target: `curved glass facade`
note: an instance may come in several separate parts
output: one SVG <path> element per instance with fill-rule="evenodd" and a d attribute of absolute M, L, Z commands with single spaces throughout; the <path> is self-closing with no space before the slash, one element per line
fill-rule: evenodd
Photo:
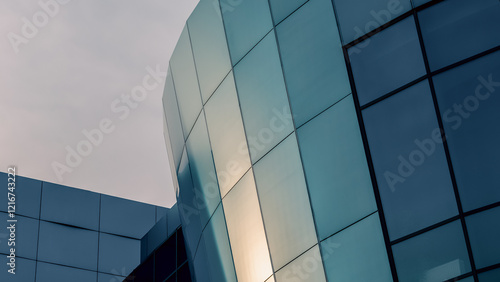
<path fill-rule="evenodd" d="M 185 26 L 171 60 L 164 95 L 166 141 L 174 174 L 180 214 L 194 281 L 315 281 L 495 281 L 499 279 L 500 251 L 499 235 L 500 187 L 495 179 L 500 166 L 500 110 L 500 3 L 496 0 L 473 1 L 347 0 L 201 0 Z"/>

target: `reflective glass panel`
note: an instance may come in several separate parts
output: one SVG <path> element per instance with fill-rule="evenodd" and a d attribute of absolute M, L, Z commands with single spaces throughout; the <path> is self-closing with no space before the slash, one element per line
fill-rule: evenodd
<path fill-rule="evenodd" d="M 201 239 L 194 261 L 194 272 L 195 280 L 198 282 L 212 282 L 210 277 L 209 268 L 209 263 L 207 257 L 207 252 L 205 246 L 205 241 Z M 215 282 L 217 281 L 212 281 Z"/>
<path fill-rule="evenodd" d="M 91 282 L 97 280 L 97 272 L 90 271 L 69 267 L 40 262 L 37 262 L 36 275 L 36 282 L 66 282 L 70 281 L 73 282 Z"/>
<path fill-rule="evenodd" d="M 307 1 L 308 0 L 269 0 L 273 17 L 275 24 L 277 24 L 280 22 Z"/>
<path fill-rule="evenodd" d="M 172 75 L 169 68 L 169 74 L 166 79 L 164 92 L 162 101 L 163 103 L 165 117 L 168 129 L 168 135 L 170 147 L 172 156 L 174 163 L 175 168 L 177 168 L 180 161 L 181 156 L 184 144 L 184 137 L 182 129 L 182 125 L 180 119 L 179 113 L 179 109 L 175 92 L 173 82 Z"/>
<path fill-rule="evenodd" d="M 177 228 L 181 226 L 179 210 L 179 207 L 177 203 L 171 207 L 171 208 L 168 213 L 167 222 L 168 231 L 168 235 L 172 234 Z"/>
<path fill-rule="evenodd" d="M 11 268 L 6 264 L 9 263 L 7 256 L 1 254 L 0 259 L 0 264 L 2 264 L 2 271 L 0 271 L 0 281 L 17 282 L 35 282 L 35 269 L 36 263 L 34 260 L 30 260 L 17 257 L 15 263 L 15 274 L 12 274 L 7 271 Z"/>
<path fill-rule="evenodd" d="M 134 270 L 140 262 L 140 240 L 136 240 L 102 233 L 100 233 L 99 252 L 99 271 L 103 272 L 112 273 L 118 271 L 125 272 L 121 275 L 126 275 Z"/>
<path fill-rule="evenodd" d="M 500 207 L 496 207 L 496 208 L 481 212 L 467 217 L 466 222 L 476 267 L 481 268 L 500 263 L 500 243 L 498 239 L 500 236 L 500 225 L 498 224 L 500 216 Z"/>
<path fill-rule="evenodd" d="M 312 248 L 288 264 L 283 268 L 279 270 L 276 274 L 276 282 L 287 282 L 292 281 L 296 282 L 309 281 L 320 282 L 324 281 L 326 282 L 325 273 L 324 271 L 319 247 L 317 245 Z"/>
<path fill-rule="evenodd" d="M 119 276 L 123 274 L 115 274 L 111 275 L 102 273 L 98 273 L 98 282 L 117 282 L 122 281 L 127 277 Z M 124 281 L 128 281 L 130 280 L 126 280 Z M 125 274 L 126 275 L 129 273 Z"/>
<path fill-rule="evenodd" d="M 156 222 L 160 221 L 164 216 L 167 216 L 167 212 L 168 214 L 170 209 L 162 207 L 156 206 Z"/>
<path fill-rule="evenodd" d="M 4 254 L 10 254 L 10 249 L 14 246 L 16 256 L 19 256 L 30 259 L 36 259 L 39 220 L 37 220 L 17 215 L 14 219 L 18 221 L 14 223 L 7 222 L 10 218 L 7 213 L 0 212 L 0 219 L 4 226 L 0 230 L 0 252 Z M 9 237 L 12 235 L 11 230 L 15 231 L 15 240 L 10 242 Z M 12 224 L 14 224 L 14 229 L 6 229 Z M 8 245 L 14 243 L 15 245 Z"/>
<path fill-rule="evenodd" d="M 496 268 L 498 269 L 491 270 L 483 273 L 481 273 L 478 275 L 479 279 L 479 282 L 496 282 L 500 280 L 500 268 Z"/>
<path fill-rule="evenodd" d="M 40 206 L 40 202 L 41 188 L 42 182 L 37 180 L 32 179 L 23 177 L 16 175 L 15 178 L 15 182 L 10 181 L 7 173 L 0 172 L 0 183 L 5 186 L 5 193 L 0 193 L 0 211 L 7 212 L 8 207 L 7 203 L 8 203 L 7 183 L 16 183 L 13 187 L 17 188 L 14 191 L 16 202 L 16 214 L 21 215 L 27 216 L 35 218 L 39 218 Z"/>
<path fill-rule="evenodd" d="M 431 1 L 432 0 L 412 0 L 413 6 L 413 7 L 417 7 Z"/>

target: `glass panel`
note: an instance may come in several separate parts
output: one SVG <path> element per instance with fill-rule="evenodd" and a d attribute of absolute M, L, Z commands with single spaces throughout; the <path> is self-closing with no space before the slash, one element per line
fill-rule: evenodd
<path fill-rule="evenodd" d="M 10 259 L 6 256 L 1 254 L 0 259 L 0 263 L 2 266 L 2 271 L 0 271 L 0 281 L 19 282 L 35 282 L 35 269 L 36 263 L 35 261 L 16 257 L 15 262 L 15 274 L 12 274 L 7 271 L 11 268 L 9 267 Z M 2 245 L 4 244 L 2 241 Z"/>
<path fill-rule="evenodd" d="M 102 273 L 98 273 L 98 282 L 118 282 L 123 281 L 126 277 L 121 276 L 118 274 L 111 275 Z M 129 280 L 125 280 L 126 281 L 131 281 Z"/>
<path fill-rule="evenodd" d="M 250 167 L 251 164 L 246 142 L 236 90 L 232 73 L 230 73 L 222 83 L 205 107 L 207 121 L 210 139 L 213 152 L 216 169 L 222 198 L 227 193 Z"/>
<path fill-rule="evenodd" d="M 207 130 L 205 116 L 202 112 L 194 127 L 191 134 L 186 143 L 190 164 L 194 186 L 194 191 L 196 200 L 200 212 L 201 226 L 205 226 L 220 201 L 220 196 L 215 169 Z"/>
<path fill-rule="evenodd" d="M 168 233 L 169 237 L 178 227 L 182 226 L 181 225 L 179 210 L 179 207 L 177 203 L 171 207 L 171 208 L 168 213 L 167 221 Z"/>
<path fill-rule="evenodd" d="M 43 187 L 41 211 L 41 219 L 81 227 L 96 230 L 98 230 L 99 220 L 99 194 L 91 192 L 50 183 L 44 182 Z"/>
<path fill-rule="evenodd" d="M 412 0 L 413 6 L 413 7 L 417 7 L 426 3 L 430 2 L 432 0 Z"/>
<path fill-rule="evenodd" d="M 362 42 L 350 48 L 349 53 L 352 69 L 360 104 L 363 105 L 376 99 L 426 74 L 424 63 L 413 16 L 411 16 L 368 39 L 370 42 Z"/>
<path fill-rule="evenodd" d="M 268 278 L 265 282 L 275 282 L 275 280 L 274 276 L 272 276 Z"/>
<path fill-rule="evenodd" d="M 497 221 L 500 217 L 500 207 L 498 207 L 493 209 L 478 213 L 467 217 L 466 222 L 476 267 L 481 268 L 500 263 L 500 243 L 497 238 L 500 238 L 500 226 Z"/>
<path fill-rule="evenodd" d="M 179 109 L 178 105 L 171 72 L 169 67 L 169 72 L 166 79 L 164 92 L 162 101 L 164 110 L 165 117 L 168 129 L 168 136 L 174 162 L 174 166 L 177 168 L 180 161 L 181 156 L 184 144 L 184 139 L 181 122 L 179 114 Z"/>
<path fill-rule="evenodd" d="M 141 241 L 146 240 L 146 248 L 147 254 L 151 253 L 164 242 L 168 238 L 167 225 L 167 219 L 165 216 L 161 221 L 156 223 L 154 227 L 152 227 L 148 233 L 141 239 Z"/>
<path fill-rule="evenodd" d="M 479 282 L 496 282 L 500 280 L 500 268 L 496 268 L 498 269 L 491 270 L 484 273 L 480 273 L 479 276 Z"/>
<path fill-rule="evenodd" d="M 321 240 L 373 212 L 377 210 L 371 181 L 364 150 L 355 109 L 351 95 L 306 124 L 297 131 L 300 146 L 317 229 Z"/>
<path fill-rule="evenodd" d="M 200 93 L 194 61 L 192 53 L 190 40 L 187 25 L 183 30 L 170 60 L 170 64 L 176 92 L 182 124 L 184 132 L 184 136 L 187 137 L 200 111 L 202 106 Z"/>
<path fill-rule="evenodd" d="M 133 201 L 105 195 L 101 195 L 101 211 L 100 230 L 104 232 L 140 239 L 155 225 L 155 206 Z"/>
<path fill-rule="evenodd" d="M 230 52 L 233 65 L 235 65 L 249 50 L 273 28 L 273 25 L 269 8 L 269 4 L 267 0 L 253 0 L 251 1 L 220 1 L 222 14 L 223 18 Z"/>
<path fill-rule="evenodd" d="M 243 282 L 263 281 L 273 273 L 269 256 L 269 252 L 265 234 L 255 185 L 252 171 L 249 171 L 235 186 L 223 200 L 224 209 L 227 223 L 228 230 L 238 281 Z"/>
<path fill-rule="evenodd" d="M 429 88 L 426 80 L 362 111 L 378 184 L 383 205 L 389 233 L 391 239 L 396 239 L 451 217 L 458 214 L 457 208 L 441 137 Z"/>
<path fill-rule="evenodd" d="M 457 0 L 453 1 L 444 1 L 420 12 L 418 15 L 427 54 L 431 70 L 435 70 L 446 66 L 499 45 L 500 39 L 498 35 L 500 31 L 500 2 L 496 0 L 468 1 L 467 0 Z"/>
<path fill-rule="evenodd" d="M 254 163 L 287 136 L 293 129 L 293 123 L 284 82 L 278 51 L 274 34 L 271 32 L 235 67 L 234 73 L 240 101 L 242 114 L 250 150 L 250 155 L 253 163 Z"/>
<path fill-rule="evenodd" d="M 204 104 L 212 94 L 223 79 L 231 69 L 231 64 L 229 56 L 223 24 L 218 5 L 219 1 L 207 0 L 201 0 L 189 18 L 187 22 L 193 50 L 198 78 L 201 90 L 203 101 Z"/>
<path fill-rule="evenodd" d="M 161 245 L 155 253 L 155 281 L 163 281 L 169 276 L 176 270 L 176 236 L 174 235 L 169 238 L 166 242 Z"/>
<path fill-rule="evenodd" d="M 32 179 L 19 176 L 15 175 L 15 182 L 16 212 L 17 215 L 22 215 L 31 217 L 35 218 L 39 218 L 40 206 L 40 202 L 41 188 L 42 182 L 37 180 Z M 8 194 L 6 189 L 5 192 L 0 193 L 0 211 L 7 212 L 7 204 L 8 200 L 7 198 Z M 6 173 L 0 172 L 0 182 L 3 187 L 7 187 L 8 179 L 8 174 Z"/>
<path fill-rule="evenodd" d="M 273 17 L 275 24 L 277 24 L 306 2 L 308 1 L 306 0 L 269 0 Z M 302 37 L 297 37 L 300 38 Z"/>
<path fill-rule="evenodd" d="M 375 213 L 359 222 L 323 241 L 321 245 L 323 260 L 327 277 L 329 281 L 366 281 L 381 282 L 392 281 L 392 277 L 383 236 L 380 224 L 378 213 Z"/>
<path fill-rule="evenodd" d="M 181 227 L 177 232 L 177 257 L 177 265 L 178 267 L 182 264 L 187 261 L 187 256 L 184 238 L 184 237 Z"/>
<path fill-rule="evenodd" d="M 212 282 L 221 281 L 228 281 L 226 282 L 236 281 L 235 270 L 232 259 L 231 250 L 229 244 L 226 226 L 224 218 L 224 214 L 221 206 L 219 206 L 204 231 L 203 236 L 205 243 L 207 254 L 208 264 L 210 269 L 211 279 Z"/>
<path fill-rule="evenodd" d="M 456 221 L 428 232 L 393 246 L 393 252 L 397 270 L 400 281 L 418 281 L 425 282 L 444 281 L 472 271 L 470 265 L 462 229 L 459 221 Z"/>
<path fill-rule="evenodd" d="M 0 252 L 4 254 L 10 254 L 10 248 L 15 247 L 15 255 L 30 259 L 36 259 L 38 232 L 38 225 L 39 221 L 34 219 L 16 215 L 16 223 L 7 222 L 10 218 L 7 213 L 0 212 L 0 219 L 3 224 L 2 228 L 0 230 Z M 15 241 L 11 241 L 8 239 L 11 234 L 11 230 L 15 233 Z M 11 224 L 15 224 L 14 229 L 7 229 Z M 13 243 L 16 245 L 8 245 Z"/>
<path fill-rule="evenodd" d="M 288 18 L 276 28 L 287 86 L 295 122 L 298 127 L 317 114 L 350 93 L 350 89 L 343 52 L 340 46 L 340 40 L 331 2 L 327 0 L 319 0 L 317 1 L 310 1 Z"/>
<path fill-rule="evenodd" d="M 377 28 L 411 9 L 410 0 L 334 0 L 334 3 L 339 22 L 344 44 L 349 43 L 354 40 Z"/>
<path fill-rule="evenodd" d="M 200 282 L 217 282 L 215 281 L 211 281 L 209 270 L 209 263 L 207 257 L 207 253 L 204 240 L 201 240 L 194 261 L 195 281 Z"/>
<path fill-rule="evenodd" d="M 254 166 L 254 170 L 262 212 L 274 269 L 279 269 L 287 263 L 317 243 L 317 239 L 305 181 L 295 135 L 292 134 Z"/>
<path fill-rule="evenodd" d="M 36 275 L 36 282 L 69 282 L 67 281 L 76 282 L 89 282 L 97 280 L 97 272 L 90 271 L 69 267 L 40 262 L 37 262 Z M 57 275 L 54 274 L 57 273 Z"/>
<path fill-rule="evenodd" d="M 292 281 L 296 282 L 305 281 L 312 281 L 317 282 L 326 281 L 325 274 L 322 263 L 320 251 L 318 245 L 316 245 L 305 253 L 288 264 L 283 268 L 276 273 L 276 282 L 287 282 Z"/>
<path fill-rule="evenodd" d="M 191 282 L 191 275 L 189 267 L 187 263 L 186 262 L 177 272 L 177 281 L 180 282 L 180 281 L 185 282 Z"/>
<path fill-rule="evenodd" d="M 116 272 L 121 273 L 125 276 L 134 270 L 140 263 L 140 240 L 136 240 L 102 233 L 100 233 L 99 252 L 99 271 L 102 272 L 112 273 Z"/>
<path fill-rule="evenodd" d="M 154 256 L 150 256 L 150 257 L 138 266 L 131 274 L 127 276 L 127 278 L 124 282 L 128 281 L 132 281 L 143 282 L 141 281 L 153 282 L 154 280 Z M 109 281 L 112 282 L 116 282 L 114 281 Z"/>
<path fill-rule="evenodd" d="M 167 208 L 157 206 L 155 207 L 156 211 L 156 222 L 160 221 L 164 216 L 166 217 L 169 212 L 169 209 Z"/>
<path fill-rule="evenodd" d="M 82 268 L 97 271 L 98 233 L 93 231 L 40 221 L 38 259 L 43 261 Z M 68 282 L 73 280 L 64 280 Z"/>
<path fill-rule="evenodd" d="M 434 83 L 451 157 L 461 199 L 464 210 L 467 211 L 500 201 L 500 189 L 498 189 L 498 169 L 500 165 L 500 131 L 498 125 L 500 118 L 500 96 L 498 95 L 500 83 L 500 52 L 496 52 L 441 74 L 434 78 Z"/>

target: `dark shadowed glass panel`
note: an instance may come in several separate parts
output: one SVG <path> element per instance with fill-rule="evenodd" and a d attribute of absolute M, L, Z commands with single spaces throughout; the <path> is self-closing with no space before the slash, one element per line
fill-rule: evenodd
<path fill-rule="evenodd" d="M 0 281 L 17 282 L 35 282 L 35 273 L 36 261 L 32 260 L 16 257 L 15 266 L 15 274 L 12 274 L 7 271 L 11 268 L 6 264 L 10 262 L 6 255 L 0 255 L 0 264 L 2 265 L 2 269 L 0 272 Z"/>
<path fill-rule="evenodd" d="M 98 270 L 101 272 L 113 273 L 113 271 L 124 271 L 122 275 L 126 275 L 133 271 L 140 263 L 140 241 L 123 237 L 100 233 L 99 250 L 99 266 Z"/>
<path fill-rule="evenodd" d="M 96 230 L 98 230 L 99 220 L 99 194 L 91 192 L 50 183 L 44 181 L 43 188 L 41 210 L 41 219 L 81 227 Z"/>
<path fill-rule="evenodd" d="M 178 229 L 177 234 L 177 246 L 176 244 L 177 250 L 177 267 L 178 267 L 187 260 L 187 256 L 185 242 L 183 233 L 182 229 Z"/>
<path fill-rule="evenodd" d="M 231 70 L 231 64 L 228 51 L 223 24 L 218 5 L 219 1 L 207 0 L 201 0 L 187 21 L 194 55 L 203 102 L 206 102 L 226 75 Z"/>
<path fill-rule="evenodd" d="M 167 241 L 162 244 L 155 253 L 155 281 L 159 281 L 162 282 L 176 270 L 176 235 L 170 237 Z"/>
<path fill-rule="evenodd" d="M 500 16 L 500 2 L 496 0 L 483 0 L 479 1 L 459 0 L 452 1 L 444 1 L 420 12 L 418 15 L 424 42 L 431 70 L 435 70 L 446 66 L 491 48 L 498 46 L 500 43 Z"/>
<path fill-rule="evenodd" d="M 426 80 L 364 110 L 363 117 L 378 184 L 389 232 L 391 239 L 396 239 L 451 217 L 458 213 L 448 168 L 429 87 Z"/>
<path fill-rule="evenodd" d="M 325 238 L 376 210 L 376 205 L 373 190 L 354 105 L 351 96 L 349 96 L 300 128 L 297 132 L 303 160 L 312 206 L 320 240 Z"/>
<path fill-rule="evenodd" d="M 276 273 L 276 281 L 279 282 L 290 282 L 288 281 L 301 282 L 311 281 L 318 282 L 326 282 L 325 274 L 322 263 L 321 258 L 320 249 L 318 245 L 316 245 L 297 258 L 292 261 Z"/>
<path fill-rule="evenodd" d="M 151 228 L 151 230 L 140 240 L 142 241 L 146 240 L 146 250 L 142 249 L 145 247 L 141 247 L 141 252 L 142 251 L 146 251 L 149 255 L 150 254 L 158 247 L 168 238 L 167 225 L 167 217 L 163 217 L 163 219 L 155 224 L 155 226 Z"/>
<path fill-rule="evenodd" d="M 278 269 L 317 243 L 315 228 L 306 185 L 295 135 L 292 134 L 256 164 L 254 170 L 264 223 L 274 269 Z"/>
<path fill-rule="evenodd" d="M 129 275 L 126 277 L 128 278 L 123 281 L 138 282 L 154 282 L 154 256 L 150 256 L 147 260 L 142 263 Z"/>
<path fill-rule="evenodd" d="M 403 20 L 372 37 L 350 48 L 349 53 L 352 69 L 360 104 L 363 105 L 408 83 L 420 77 L 426 73 L 424 63 L 413 16 Z"/>
<path fill-rule="evenodd" d="M 0 172 L 0 183 L 6 187 L 5 192 L 0 193 L 0 211 L 7 212 L 8 207 L 7 203 L 8 203 L 7 183 L 16 183 L 13 187 L 17 188 L 14 191 L 16 202 L 16 214 L 21 215 L 27 216 L 35 218 L 39 218 L 40 206 L 40 199 L 42 182 L 37 180 L 32 179 L 19 176 L 15 175 L 15 182 L 10 181 L 7 173 Z"/>
<path fill-rule="evenodd" d="M 350 93 L 350 88 L 344 58 L 332 5 L 330 0 L 317 0 L 309 2 L 288 18 L 276 28 L 287 86 L 295 122 L 298 127 L 317 114 Z"/>
<path fill-rule="evenodd" d="M 228 44 L 233 65 L 237 63 L 248 51 L 272 29 L 273 25 L 269 8 L 269 4 L 267 0 L 257 0 L 247 1 L 243 0 L 239 1 L 230 1 L 220 0 L 222 15 L 224 22 Z"/>
<path fill-rule="evenodd" d="M 184 138 L 182 126 L 179 113 L 179 109 L 178 105 L 171 72 L 169 67 L 169 72 L 165 82 L 165 86 L 162 100 L 165 118 L 168 129 L 168 135 L 172 157 L 173 159 L 175 168 L 177 168 L 180 161 L 181 156 L 184 144 Z"/>
<path fill-rule="evenodd" d="M 100 230 L 104 232 L 140 239 L 155 225 L 155 206 L 133 201 L 105 195 L 101 195 L 101 211 Z"/>
<path fill-rule="evenodd" d="M 410 0 L 333 0 L 340 25 L 340 30 L 342 35 L 343 43 L 346 44 L 356 39 L 377 28 L 411 9 L 411 5 Z"/>
<path fill-rule="evenodd" d="M 393 252 L 400 281 L 420 281 L 424 282 L 439 281 L 444 281 L 472 271 L 471 268 L 461 225 L 458 220 L 448 224 L 397 244 L 393 246 Z"/>
<path fill-rule="evenodd" d="M 500 268 L 496 268 L 498 269 L 491 270 L 483 273 L 481 273 L 478 275 L 479 279 L 479 282 L 495 282 L 500 281 Z"/>
<path fill-rule="evenodd" d="M 355 224 L 325 240 L 321 244 L 324 265 L 327 277 L 329 281 L 362 281 L 381 282 L 392 281 L 391 273 L 378 213 L 375 213 Z"/>
<path fill-rule="evenodd" d="M 441 74 L 434 78 L 434 84 L 445 131 L 462 204 L 465 211 L 481 207 L 495 202 L 500 201 L 500 191 L 498 183 L 498 169 L 500 165 L 500 131 L 498 124 L 500 117 L 500 59 L 500 52 L 496 52 Z"/>
<path fill-rule="evenodd" d="M 41 221 L 40 222 L 38 257 L 39 260 L 91 270 L 97 271 L 98 244 L 98 232 L 92 231 Z"/>
<path fill-rule="evenodd" d="M 496 207 L 496 208 L 481 212 L 467 217 L 466 222 L 476 267 L 481 268 L 500 263 L 500 241 L 498 240 L 500 237 L 500 226 L 499 222 L 500 216 L 500 207 Z"/>
<path fill-rule="evenodd" d="M 277 24 L 287 17 L 288 16 L 294 11 L 307 1 L 308 0 L 269 0 L 273 17 L 275 25 L 276 24 Z"/>
<path fill-rule="evenodd" d="M 180 282 L 191 282 L 191 275 L 189 267 L 189 266 L 186 262 L 177 272 L 177 281 Z"/>
<path fill-rule="evenodd" d="M 272 31 L 235 67 L 234 72 L 243 119 L 252 161 L 255 162 L 287 136 L 293 129 L 293 123 L 291 115 L 277 47 L 275 37 Z"/>
<path fill-rule="evenodd" d="M 36 259 L 38 232 L 38 227 L 39 221 L 34 219 L 17 215 L 13 218 L 9 217 L 8 213 L 0 212 L 0 220 L 4 223 L 0 231 L 0 252 L 4 254 L 10 254 L 10 248 L 15 247 L 15 255 L 30 259 Z M 10 234 L 11 230 L 6 228 L 15 223 L 15 241 L 9 241 Z M 14 219 L 18 222 L 12 223 L 6 221 L 11 219 Z M 9 243 L 14 243 L 15 245 L 8 246 Z"/>
<path fill-rule="evenodd" d="M 41 262 L 37 262 L 36 275 L 36 282 L 69 282 L 67 281 L 76 282 L 90 282 L 97 281 L 97 272 L 84 270 L 75 268 L 57 265 Z"/>

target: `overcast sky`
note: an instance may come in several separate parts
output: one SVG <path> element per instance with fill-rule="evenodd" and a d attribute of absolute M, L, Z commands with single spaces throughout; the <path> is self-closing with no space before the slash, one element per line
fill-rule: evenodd
<path fill-rule="evenodd" d="M 15 165 L 19 175 L 149 203 L 170 207 L 175 201 L 162 130 L 162 109 L 161 100 L 164 84 L 162 74 L 167 68 L 168 61 L 186 20 L 198 1 L 194 0 L 57 0 L 26 1 L 16 0 L 0 1 L 0 131 L 0 170 L 6 172 L 9 165 Z M 83 130 L 89 131 L 90 138 L 84 135 Z M 42 8 L 41 3 L 53 3 Z"/>

